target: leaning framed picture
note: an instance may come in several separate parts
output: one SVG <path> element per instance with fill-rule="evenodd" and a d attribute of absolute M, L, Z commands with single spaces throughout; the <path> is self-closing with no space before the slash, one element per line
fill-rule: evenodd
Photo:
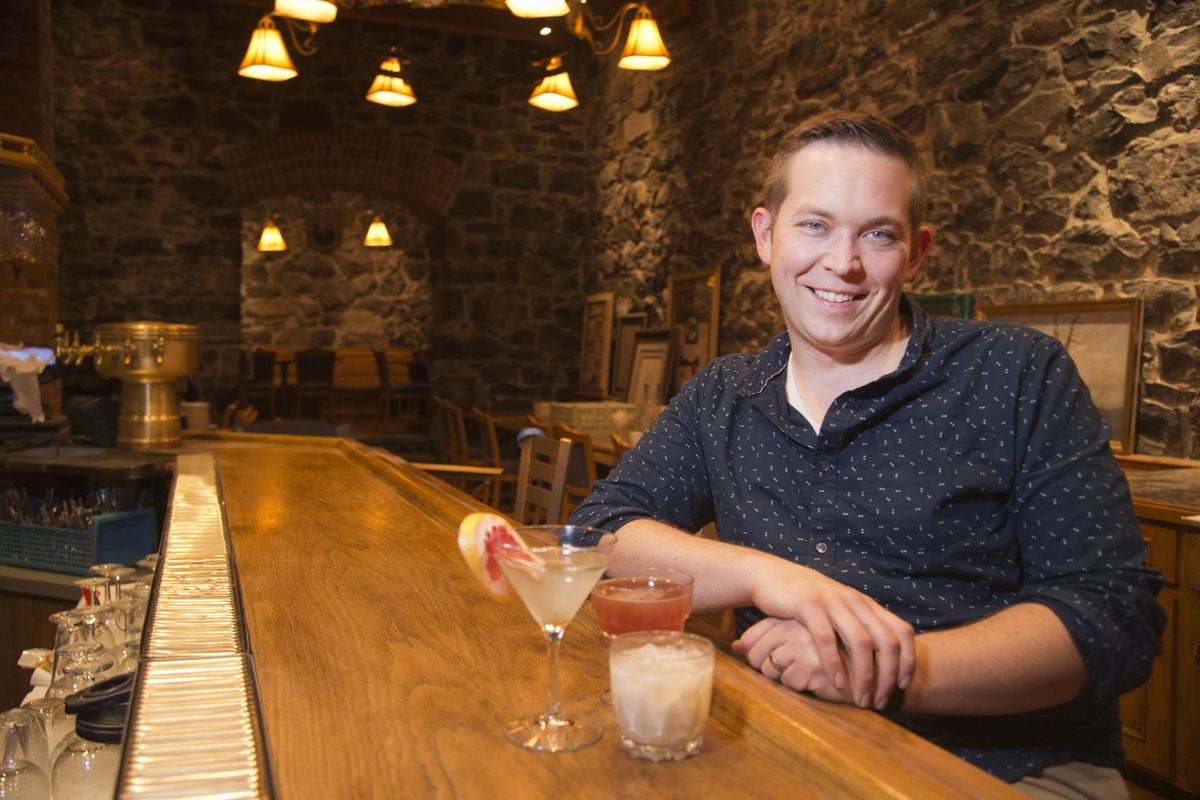
<path fill-rule="evenodd" d="M 672 332 L 669 328 L 641 330 L 636 332 L 630 380 L 626 395 L 626 402 L 641 405 L 665 405 L 669 396 L 668 384 L 672 367 L 676 358 Z"/>
<path fill-rule="evenodd" d="M 646 328 L 647 314 L 642 312 L 620 315 L 616 318 L 613 337 L 612 369 L 608 389 L 609 395 L 623 400 L 626 398 L 632 371 L 636 331 Z"/>
<path fill-rule="evenodd" d="M 580 366 L 580 393 L 600 397 L 607 393 L 610 367 L 614 292 L 587 294 L 584 305 Z"/>
<path fill-rule="evenodd" d="M 676 334 L 677 358 L 672 370 L 670 385 L 671 394 L 677 391 L 685 382 L 717 355 L 720 289 L 720 266 L 668 276 L 668 327 Z"/>
<path fill-rule="evenodd" d="M 1094 403 L 1110 425 L 1114 452 L 1133 453 L 1135 438 L 1136 406 L 1141 348 L 1143 303 L 1141 298 L 1000 306 L 983 304 L 976 309 L 978 318 L 1022 325 L 1039 330 L 1059 340 L 1067 348 L 1091 394 Z"/>
<path fill-rule="evenodd" d="M 919 294 L 911 296 L 930 316 L 949 316 L 970 319 L 973 315 L 974 305 L 973 296 L 969 293 L 944 293 L 940 294 Z"/>

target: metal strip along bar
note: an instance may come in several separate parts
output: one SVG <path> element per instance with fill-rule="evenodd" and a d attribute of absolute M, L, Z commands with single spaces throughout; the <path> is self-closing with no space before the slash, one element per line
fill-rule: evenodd
<path fill-rule="evenodd" d="M 269 798 L 274 797 L 253 676 L 253 664 L 247 644 L 227 522 L 212 454 L 178 455 L 169 511 L 143 642 L 142 655 L 127 727 L 116 798 Z"/>

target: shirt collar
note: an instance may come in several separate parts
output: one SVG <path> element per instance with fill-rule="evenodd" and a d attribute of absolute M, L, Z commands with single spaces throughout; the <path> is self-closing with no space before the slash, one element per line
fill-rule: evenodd
<path fill-rule="evenodd" d="M 739 392 L 742 396 L 749 397 L 762 393 L 770 381 L 785 372 L 790 356 L 790 340 L 786 331 L 774 338 L 754 359 L 749 370 L 740 382 Z M 917 303 L 911 301 L 907 294 L 902 294 L 900 300 L 900 311 L 911 318 L 913 329 L 900 363 L 894 375 L 899 376 L 909 372 L 917 366 L 933 340 L 934 332 L 929 316 Z"/>

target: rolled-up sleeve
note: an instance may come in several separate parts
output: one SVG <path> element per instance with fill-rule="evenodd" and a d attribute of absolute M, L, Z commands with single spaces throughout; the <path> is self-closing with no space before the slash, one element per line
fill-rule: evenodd
<path fill-rule="evenodd" d="M 1019 429 L 1026 433 L 1010 506 L 1024 574 L 1016 602 L 1035 601 L 1050 607 L 1066 627 L 1087 668 L 1089 679 L 1085 692 L 1112 699 L 1140 684 L 1148 677 L 1165 623 L 1165 614 L 1155 599 L 1163 581 L 1161 574 L 1145 566 L 1146 551 L 1125 479 L 1109 448 L 1109 428 L 1099 414 L 1071 358 L 1059 344 L 1047 341 L 1030 363 L 1021 386 L 1037 388 L 1018 399 Z"/>

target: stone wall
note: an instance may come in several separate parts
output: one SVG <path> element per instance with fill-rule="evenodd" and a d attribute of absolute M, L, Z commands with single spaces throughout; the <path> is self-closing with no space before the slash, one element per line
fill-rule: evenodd
<path fill-rule="evenodd" d="M 432 311 L 431 262 L 426 240 L 426 225 L 400 206 L 371 206 L 365 198 L 340 191 L 320 196 L 286 196 L 269 203 L 248 205 L 243 222 L 242 280 L 242 339 L 248 344 L 292 346 L 354 346 L 378 348 L 401 346 L 428 350 L 432 343 Z M 279 253 L 260 253 L 256 248 L 263 225 L 269 214 L 280 227 L 289 250 Z M 371 218 L 354 211 L 378 213 L 389 229 L 394 245 L 384 248 L 363 246 L 363 237 Z"/>
<path fill-rule="evenodd" d="M 330 200 L 288 191 L 242 204 L 230 160 L 239 147 L 304 132 L 387 140 L 448 159 L 459 167 L 457 190 L 445 216 L 388 205 L 393 197 L 355 196 L 352 207 L 392 208 L 415 245 L 400 244 L 407 258 L 365 278 L 356 265 L 308 256 L 299 249 L 270 266 L 302 263 L 317 298 L 343 293 L 335 284 L 380 281 L 375 297 L 333 302 L 341 311 L 289 317 L 290 339 L 311 331 L 314 341 L 362 339 L 364 324 L 403 345 L 411 335 L 430 344 L 435 383 L 461 401 L 487 405 L 542 395 L 576 381 L 579 328 L 574 319 L 581 301 L 585 178 L 583 116 L 550 115 L 524 103 L 535 80 L 528 45 L 341 20 L 320 29 L 312 58 L 293 54 L 300 76 L 275 85 L 238 77 L 235 72 L 260 12 L 246 5 L 182 0 L 53 0 L 58 159 L 73 199 L 62 221 L 63 320 L 86 331 L 98 322 L 143 318 L 198 324 L 205 337 L 203 392 L 233 385 L 243 333 L 243 265 L 251 266 L 250 284 L 266 264 L 253 250 L 264 209 L 278 202 L 301 217 Z M 420 100 L 412 107 L 394 110 L 366 102 L 361 95 L 392 44 L 413 61 L 404 69 Z M 393 298 L 431 294 L 429 322 L 417 314 L 412 331 L 397 323 L 401 312 L 382 309 Z M 269 335 L 251 308 L 247 333 L 257 340 Z M 359 161 L 335 153 L 331 156 L 347 175 Z M 281 291 L 282 274 L 261 284 L 266 292 Z M 355 303 L 375 305 L 371 318 L 352 312 Z"/>
<path fill-rule="evenodd" d="M 667 274 L 716 265 L 722 268 L 720 352 L 757 348 L 782 328 L 766 270 L 756 258 L 748 221 L 779 134 L 812 112 L 838 106 L 880 113 L 906 127 L 929 153 L 929 215 L 936 243 L 913 289 L 919 292 L 971 292 L 980 305 L 1129 297 L 1145 298 L 1136 452 L 1200 458 L 1200 192 L 1200 3 L 1195 0 L 1026 0 L 1010 2 L 883 2 L 879 0 L 716 0 L 686 23 L 663 30 L 674 60 L 666 73 L 601 72 L 594 128 L 592 202 L 595 214 L 586 290 L 615 289 L 619 309 L 664 314 Z"/>

